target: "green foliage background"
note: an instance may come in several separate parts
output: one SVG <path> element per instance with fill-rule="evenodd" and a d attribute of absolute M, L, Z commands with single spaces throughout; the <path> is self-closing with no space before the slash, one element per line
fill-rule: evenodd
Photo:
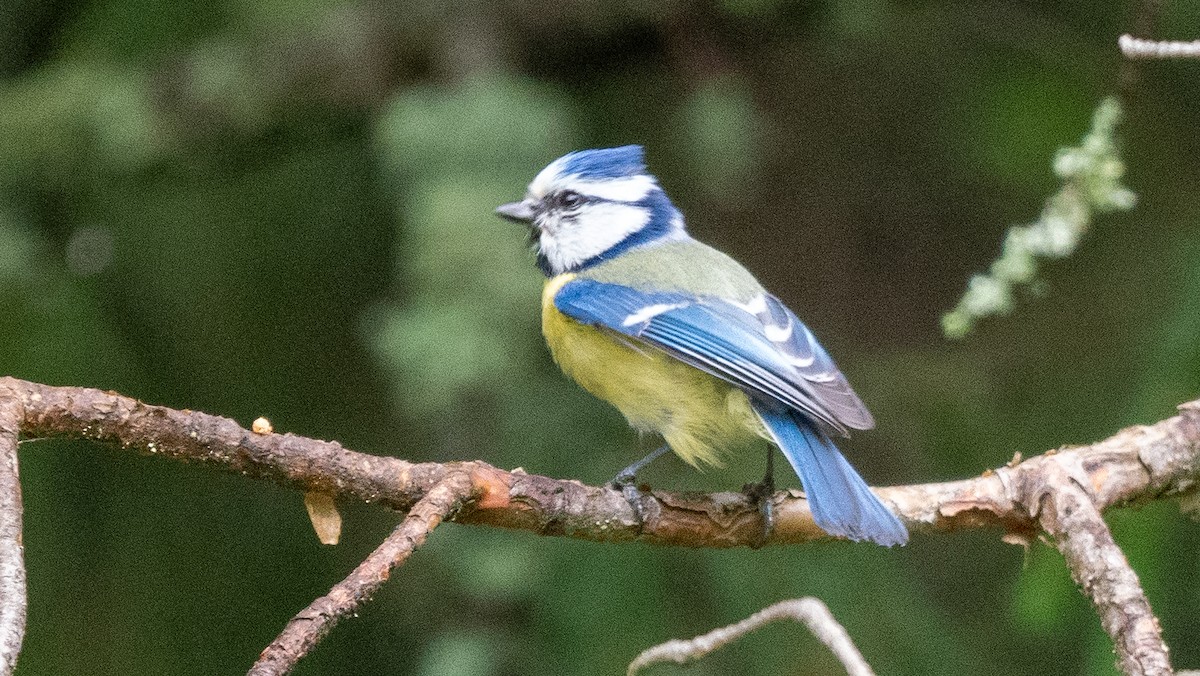
<path fill-rule="evenodd" d="M 929 482 L 973 475 L 1013 456 L 1101 438 L 1126 425 L 1157 420 L 1200 392 L 1200 86 L 1200 64 L 1143 64 L 1121 131 L 1137 210 L 1100 219 L 1079 254 L 1047 267 L 1042 294 L 958 344 L 941 339 L 938 319 L 997 252 L 1007 225 L 1032 219 L 1054 187 L 1053 151 L 1085 134 L 1093 106 L 1115 87 L 1121 62 L 1114 44 L 1134 10 L 1127 3 L 941 2 L 727 0 L 715 3 L 488 2 L 8 0 L 0 19 L 0 371 L 30 380 L 114 389 L 152 402 L 250 420 L 266 414 L 277 428 L 413 460 L 471 459 L 599 484 L 644 450 L 616 413 L 563 380 L 537 336 L 538 276 L 520 230 L 492 216 L 494 205 L 516 198 L 539 167 L 568 149 L 638 142 L 697 236 L 736 255 L 815 328 L 876 414 L 880 427 L 843 445 L 873 483 Z M 782 598 L 814 594 L 828 603 L 881 674 L 1113 674 L 1111 646 L 1052 548 L 1003 545 L 997 532 L 919 536 L 901 550 L 843 544 L 725 552 L 620 547 L 445 526 L 358 618 L 344 623 L 297 671 L 302 674 L 613 674 L 647 645 L 723 625 Z M 30 592 L 29 631 L 18 674 L 210 674 L 242 672 L 294 612 L 339 579 L 387 533 L 396 516 L 348 504 L 342 545 L 318 545 L 297 494 L 257 482 L 81 443 L 40 442 L 22 447 Z M 1170 503 L 1112 513 L 1110 520 L 1158 611 L 1177 666 L 1200 666 L 1199 530 Z M 800 627 L 774 626 L 686 670 L 663 666 L 653 673 L 837 674 L 836 665 Z M 761 472 L 758 458 L 704 475 L 665 459 L 642 477 L 657 486 L 706 489 L 738 487 Z M 1165 2 L 1161 36 L 1195 39 L 1200 2 Z"/>

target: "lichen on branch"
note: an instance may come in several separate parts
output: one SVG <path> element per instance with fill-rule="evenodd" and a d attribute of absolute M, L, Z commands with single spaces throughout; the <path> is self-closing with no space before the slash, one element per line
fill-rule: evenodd
<path fill-rule="evenodd" d="M 955 339 L 966 336 L 978 320 L 993 315 L 1008 314 L 1014 307 L 1014 293 L 1018 288 L 1036 285 L 1039 266 L 1043 260 L 1063 258 L 1073 254 L 1095 215 L 1132 209 L 1136 202 L 1136 195 L 1121 183 L 1126 169 L 1118 153 L 1115 131 L 1121 117 L 1121 106 L 1114 96 L 1102 101 L 1093 114 L 1092 128 L 1078 146 L 1059 149 L 1053 164 L 1054 172 L 1063 181 L 1060 190 L 1048 198 L 1038 219 L 1030 224 L 1013 226 L 1007 232 L 1000 255 L 991 265 L 988 272 L 972 276 L 965 292 L 956 307 L 942 317 L 942 327 L 946 336 Z"/>

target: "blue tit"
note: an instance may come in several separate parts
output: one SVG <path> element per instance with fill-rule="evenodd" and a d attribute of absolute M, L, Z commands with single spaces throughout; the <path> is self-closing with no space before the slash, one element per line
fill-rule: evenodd
<path fill-rule="evenodd" d="M 660 434 L 671 450 L 692 466 L 721 464 L 724 454 L 763 438 L 781 449 L 803 485 L 816 524 L 831 535 L 889 545 L 904 544 L 909 536 L 904 525 L 874 494 L 829 438 L 874 426 L 874 420 L 836 365 L 806 326 L 734 259 L 690 237 L 680 212 L 645 167 L 641 146 L 575 151 L 552 162 L 534 177 L 523 200 L 498 207 L 500 217 L 530 225 L 538 265 L 547 278 L 542 298 L 542 330 L 554 359 L 563 371 L 591 393 L 615 406 L 636 430 Z"/>

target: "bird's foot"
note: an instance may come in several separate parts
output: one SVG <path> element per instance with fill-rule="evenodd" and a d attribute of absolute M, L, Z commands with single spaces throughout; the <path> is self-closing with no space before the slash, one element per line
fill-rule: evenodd
<path fill-rule="evenodd" d="M 643 505 L 643 495 L 636 482 L 636 474 L 648 464 L 670 450 L 669 446 L 664 445 L 643 458 L 625 468 L 618 473 L 610 483 L 613 488 L 620 491 L 634 512 L 637 522 L 639 535 L 643 532 L 645 523 L 645 515 Z"/>
<path fill-rule="evenodd" d="M 635 475 L 623 472 L 615 477 L 610 483 L 613 488 L 620 491 L 632 509 L 637 523 L 637 529 L 639 536 L 644 529 L 645 521 L 645 515 L 642 503 L 643 493 L 638 487 Z"/>
<path fill-rule="evenodd" d="M 775 491 L 773 477 L 767 476 L 763 481 L 743 486 L 743 492 L 749 500 L 757 504 L 759 513 L 761 517 L 761 530 L 756 539 L 750 546 L 756 549 L 762 547 L 770 537 L 774 529 L 774 510 L 772 501 Z"/>

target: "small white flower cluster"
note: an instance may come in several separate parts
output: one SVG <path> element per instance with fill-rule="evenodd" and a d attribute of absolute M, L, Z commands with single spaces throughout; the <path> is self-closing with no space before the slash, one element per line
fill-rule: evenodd
<path fill-rule="evenodd" d="M 1136 196 L 1119 182 L 1126 169 L 1116 153 L 1114 130 L 1120 118 L 1120 105 L 1114 97 L 1104 99 L 1094 113 L 1092 128 L 1079 146 L 1060 149 L 1054 162 L 1054 171 L 1063 183 L 1061 189 L 1048 199 L 1037 221 L 1009 229 L 999 258 L 993 262 L 988 273 L 974 275 L 968 283 L 967 291 L 954 309 L 943 316 L 942 325 L 945 336 L 958 339 L 968 334 L 976 321 L 990 315 L 1005 314 L 1013 308 L 1013 291 L 1016 286 L 1035 284 L 1039 258 L 1062 258 L 1070 255 L 1089 226 L 1093 215 L 1119 210 L 1129 210 L 1136 204 Z"/>

